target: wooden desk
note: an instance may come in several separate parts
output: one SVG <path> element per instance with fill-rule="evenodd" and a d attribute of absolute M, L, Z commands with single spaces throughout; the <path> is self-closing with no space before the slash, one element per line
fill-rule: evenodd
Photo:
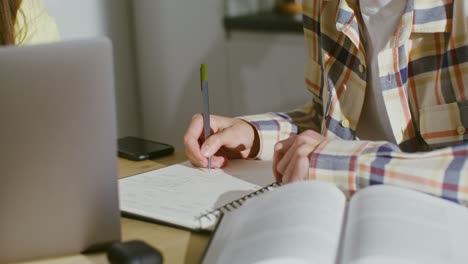
<path fill-rule="evenodd" d="M 160 250 L 164 258 L 164 263 L 170 264 L 185 263 L 199 263 L 209 241 L 210 235 L 206 233 L 198 233 L 159 224 L 150 223 L 132 219 L 121 217 L 122 240 L 125 241 L 136 239 L 143 240 L 154 247 Z M 174 155 L 154 160 L 135 162 L 123 159 L 119 159 L 119 178 L 122 178 L 141 173 L 153 170 L 184 161 L 185 157 L 183 153 L 175 153 Z M 40 261 L 26 262 L 30 264 L 87 264 L 85 263 L 95 264 L 108 263 L 104 253 L 91 255 L 80 255 L 49 259 L 45 259 Z"/>

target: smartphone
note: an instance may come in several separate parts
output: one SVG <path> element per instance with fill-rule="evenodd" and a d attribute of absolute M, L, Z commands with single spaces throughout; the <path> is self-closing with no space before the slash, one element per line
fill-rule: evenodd
<path fill-rule="evenodd" d="M 163 156 L 173 154 L 174 150 L 173 146 L 164 143 L 152 141 L 136 137 L 130 136 L 118 139 L 118 155 L 119 157 L 131 160 L 139 161 L 156 158 Z"/>

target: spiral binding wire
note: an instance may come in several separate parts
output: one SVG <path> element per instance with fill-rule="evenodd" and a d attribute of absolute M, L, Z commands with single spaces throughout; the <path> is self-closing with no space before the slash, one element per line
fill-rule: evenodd
<path fill-rule="evenodd" d="M 243 205 L 244 202 L 249 199 L 253 197 L 257 196 L 266 192 L 274 189 L 277 187 L 281 186 L 281 183 L 273 183 L 253 192 L 242 197 L 238 199 L 228 203 L 222 206 L 212 210 L 200 215 L 198 219 L 206 218 L 209 220 L 215 220 L 222 214 L 229 212 L 238 208 Z"/>

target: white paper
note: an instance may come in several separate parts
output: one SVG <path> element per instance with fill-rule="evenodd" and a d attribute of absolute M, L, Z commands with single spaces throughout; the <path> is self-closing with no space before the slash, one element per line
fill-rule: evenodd
<path fill-rule="evenodd" d="M 201 228 L 199 216 L 207 212 L 217 208 L 263 187 L 250 182 L 274 182 L 271 170 L 271 162 L 243 160 L 230 162 L 224 170 L 218 169 L 207 170 L 193 167 L 188 163 L 183 163 L 119 180 L 119 198 L 121 211 L 193 229 Z M 205 222 L 205 228 L 209 228 Z"/>
<path fill-rule="evenodd" d="M 468 251 L 466 247 L 468 243 L 468 209 L 457 204 L 417 192 L 389 186 L 373 186 L 358 192 L 352 199 L 350 203 L 345 235 L 342 263 L 351 264 L 360 264 L 409 263 L 413 264 L 468 263 Z"/>
<path fill-rule="evenodd" d="M 207 264 L 216 263 L 281 263 L 306 263 L 335 264 L 338 250 L 345 205 L 345 196 L 336 188 L 330 184 L 318 182 L 302 182 L 287 185 L 249 200 L 239 209 L 227 214 L 223 217 L 220 225 L 217 230 L 203 263 Z"/>

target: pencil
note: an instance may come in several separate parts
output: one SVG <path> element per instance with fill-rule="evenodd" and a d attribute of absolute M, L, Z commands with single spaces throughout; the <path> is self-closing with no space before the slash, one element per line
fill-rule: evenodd
<path fill-rule="evenodd" d="M 201 89 L 203 97 L 204 119 L 204 123 L 205 141 L 210 135 L 210 118 L 209 103 L 208 82 L 208 77 L 207 66 L 206 64 L 202 64 L 200 68 Z M 211 167 L 211 157 L 209 157 L 208 160 L 208 168 L 210 171 Z"/>

